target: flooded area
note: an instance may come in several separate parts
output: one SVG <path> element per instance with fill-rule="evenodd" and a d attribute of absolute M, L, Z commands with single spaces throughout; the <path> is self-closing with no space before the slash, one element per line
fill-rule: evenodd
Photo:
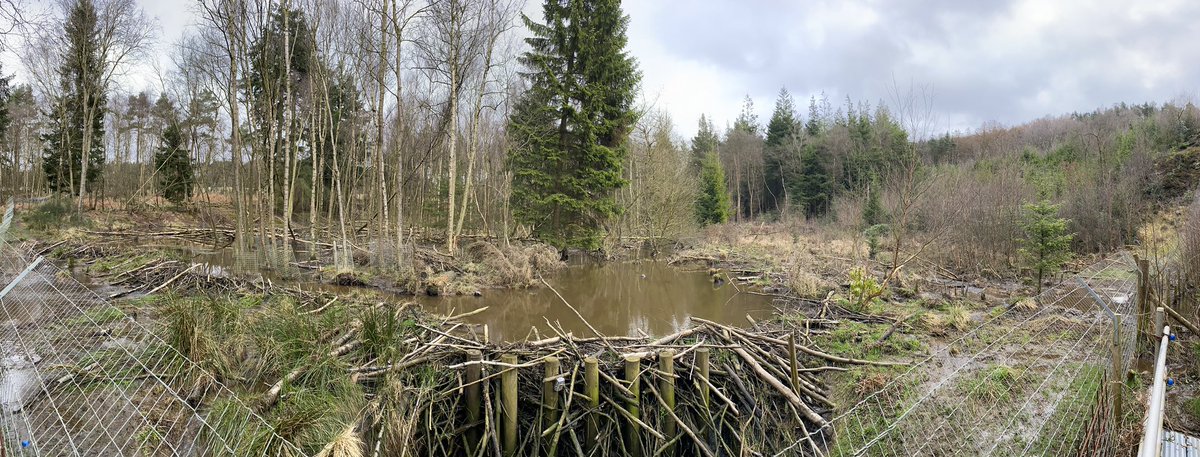
<path fill-rule="evenodd" d="M 491 341 L 513 341 L 554 334 L 546 324 L 551 322 L 580 337 L 596 336 L 562 300 L 570 302 L 589 323 L 606 336 L 662 336 L 682 329 L 693 316 L 728 324 L 743 326 L 748 325 L 747 314 L 757 319 L 768 317 L 774 310 L 772 297 L 748 292 L 745 287 L 727 283 L 715 284 L 709 272 L 673 268 L 663 262 L 646 260 L 625 262 L 577 262 L 546 279 L 563 296 L 561 300 L 550 288 L 540 287 L 525 289 L 484 289 L 481 296 L 402 296 L 404 300 L 415 300 L 430 312 L 445 315 L 466 313 L 485 307 L 486 311 L 463 318 L 467 322 L 487 325 Z M 229 250 L 193 251 L 193 262 L 206 263 L 218 273 L 224 268 L 236 268 Z M 344 293 L 349 288 L 324 284 L 300 283 L 299 287 L 333 293 Z"/>
<path fill-rule="evenodd" d="M 549 288 L 485 290 L 483 296 L 421 297 L 416 298 L 427 310 L 441 314 L 457 314 L 488 307 L 486 311 L 463 319 L 469 322 L 488 325 L 489 337 L 494 341 L 511 341 L 532 337 L 532 328 L 536 327 L 541 336 L 554 335 L 547 326 L 547 320 L 580 337 L 595 336 L 563 300 L 569 301 L 589 323 L 606 336 L 638 336 L 640 331 L 652 336 L 661 336 L 683 329 L 691 316 L 743 326 L 748 324 L 746 314 L 758 319 L 769 316 L 773 311 L 771 297 L 740 291 L 732 284 L 716 285 L 707 272 L 679 270 L 660 261 L 632 262 L 572 265 L 547 280 L 563 296 L 562 300 Z"/>

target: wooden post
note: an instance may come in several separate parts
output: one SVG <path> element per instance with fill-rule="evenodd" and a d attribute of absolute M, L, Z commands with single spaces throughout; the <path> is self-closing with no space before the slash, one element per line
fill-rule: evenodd
<path fill-rule="evenodd" d="M 560 360 L 556 357 L 546 357 L 544 364 L 544 373 L 542 397 L 542 411 L 541 424 L 538 436 L 545 432 L 551 425 L 557 423 L 558 419 L 558 410 L 559 396 L 555 388 L 560 369 Z"/>
<path fill-rule="evenodd" d="M 633 394 L 632 398 L 627 399 L 626 410 L 630 417 L 626 428 L 625 445 L 631 456 L 638 457 L 642 455 L 639 425 L 633 419 L 640 419 L 640 384 L 639 380 L 641 368 L 641 357 L 637 355 L 627 355 L 625 359 L 625 380 L 629 391 Z"/>
<path fill-rule="evenodd" d="M 798 362 L 795 337 L 795 333 L 793 331 L 789 336 L 788 345 L 789 343 L 789 353 L 791 386 L 793 390 L 799 392 L 800 386 L 799 388 Z"/>
<path fill-rule="evenodd" d="M 699 392 L 704 408 L 710 408 L 710 399 L 709 380 L 710 368 L 709 349 L 705 347 L 695 349 L 695 359 L 697 375 L 701 379 L 698 383 Z"/>
<path fill-rule="evenodd" d="M 465 367 L 465 384 L 464 392 L 467 420 L 472 425 L 468 428 L 466 436 L 467 455 L 476 455 L 481 439 L 481 426 L 480 422 L 481 416 L 481 371 L 482 352 L 478 350 L 468 350 L 467 355 L 467 362 L 476 362 Z"/>
<path fill-rule="evenodd" d="M 698 383 L 698 387 L 704 414 L 710 418 L 710 422 L 717 422 L 711 419 L 712 411 L 710 400 L 710 350 L 706 347 L 702 347 L 695 350 L 695 362 L 696 374 L 699 379 Z M 714 444 L 715 431 L 711 428 L 706 423 L 703 428 L 703 440 L 710 444 Z"/>
<path fill-rule="evenodd" d="M 599 377 L 598 360 L 594 357 L 586 357 L 584 360 L 584 371 L 585 393 L 590 411 L 587 420 L 587 431 L 585 439 L 586 449 L 595 449 L 598 443 L 599 427 L 599 413 L 597 412 L 600 403 L 599 390 Z"/>
<path fill-rule="evenodd" d="M 1122 375 L 1123 369 L 1123 354 L 1121 342 L 1121 334 L 1120 330 L 1122 315 L 1118 313 L 1114 315 L 1113 323 L 1114 325 L 1114 339 L 1112 343 L 1112 366 L 1111 377 L 1112 395 L 1114 418 L 1115 430 L 1119 430 L 1123 413 L 1122 395 L 1123 393 Z"/>
<path fill-rule="evenodd" d="M 518 410 L 518 380 L 516 368 L 506 367 L 501 373 L 501 411 L 502 419 L 501 423 L 503 455 L 508 456 L 514 456 L 517 452 L 517 442 L 518 432 L 517 428 Z M 517 365 L 517 355 L 501 355 L 500 360 L 502 364 Z"/>
<path fill-rule="evenodd" d="M 675 393 L 675 380 L 674 361 L 675 351 L 672 349 L 665 349 L 659 352 L 659 364 L 660 376 L 659 391 L 666 406 L 671 412 L 675 411 L 676 402 Z M 664 428 L 663 432 L 668 441 L 675 439 L 677 431 L 677 425 L 671 413 L 664 413 Z M 673 445 L 666 448 L 661 455 L 675 455 L 675 450 Z"/>
<path fill-rule="evenodd" d="M 1138 339 L 1147 334 L 1145 327 L 1149 318 L 1148 314 L 1150 309 L 1148 287 L 1149 289 L 1149 265 L 1147 259 L 1136 258 L 1138 271 L 1137 282 L 1137 297 L 1136 295 L 1138 317 L 1137 323 Z"/>
<path fill-rule="evenodd" d="M 1161 341 L 1163 334 L 1163 330 L 1165 323 L 1165 312 L 1164 308 L 1160 306 L 1161 307 L 1156 307 L 1154 317 L 1154 328 L 1152 333 L 1155 341 Z"/>

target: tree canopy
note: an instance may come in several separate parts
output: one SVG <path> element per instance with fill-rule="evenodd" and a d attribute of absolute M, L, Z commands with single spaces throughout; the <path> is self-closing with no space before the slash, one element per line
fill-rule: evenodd
<path fill-rule="evenodd" d="M 165 118 L 165 127 L 162 132 L 160 146 L 154 157 L 155 170 L 159 177 L 158 188 L 161 196 L 171 202 L 177 204 L 181 203 L 191 198 L 193 186 L 193 173 L 191 159 L 188 151 L 185 147 L 185 140 L 178 113 L 171 101 L 165 97 L 161 97 L 158 105 L 167 111 L 163 114 Z"/>
<path fill-rule="evenodd" d="M 50 190 L 78 195 L 81 189 L 80 177 L 84 175 L 87 183 L 96 183 L 101 177 L 106 157 L 104 135 L 107 100 L 106 88 L 103 82 L 103 65 L 98 39 L 98 16 L 93 0 L 78 0 L 72 6 L 63 28 L 67 46 L 63 53 L 64 57 L 58 71 L 60 90 L 47 111 L 48 127 L 43 135 L 45 146 L 42 164 Z M 80 172 L 86 164 L 86 173 Z"/>
<path fill-rule="evenodd" d="M 513 172 L 512 208 L 516 219 L 532 228 L 535 235 L 565 253 L 567 248 L 596 249 L 608 221 L 620 211 L 612 192 L 626 184 L 621 172 L 625 154 L 625 139 L 638 114 L 631 107 L 640 77 L 635 61 L 626 50 L 628 18 L 622 13 L 619 0 L 573 0 L 568 2 L 548 1 L 543 6 L 544 23 L 522 16 L 532 35 L 526 41 L 530 48 L 519 60 L 525 68 L 524 76 L 530 87 L 520 98 L 509 121 L 509 132 L 515 141 L 508 164 Z"/>

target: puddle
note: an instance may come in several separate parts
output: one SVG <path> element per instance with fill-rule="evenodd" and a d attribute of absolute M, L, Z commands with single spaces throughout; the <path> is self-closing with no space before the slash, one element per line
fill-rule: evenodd
<path fill-rule="evenodd" d="M 37 382 L 34 366 L 41 358 L 36 355 L 28 356 L 17 352 L 13 343 L 11 341 L 3 343 L 4 357 L 0 361 L 0 407 L 6 413 L 12 413 L 22 410 L 27 397 L 36 393 L 37 387 L 35 383 Z"/>

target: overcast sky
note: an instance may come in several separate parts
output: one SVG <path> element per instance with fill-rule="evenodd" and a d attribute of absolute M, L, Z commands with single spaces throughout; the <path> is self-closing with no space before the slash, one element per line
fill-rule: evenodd
<path fill-rule="evenodd" d="M 753 98 L 761 122 L 767 121 L 779 88 L 787 86 L 802 113 L 806 112 L 809 97 L 823 92 L 839 107 L 847 97 L 874 103 L 893 100 L 893 80 L 905 90 L 911 85 L 930 88 L 937 130 L 972 130 L 989 120 L 1011 125 L 1047 115 L 1089 110 L 1119 102 L 1166 101 L 1196 95 L 1200 87 L 1200 3 L 1196 0 L 921 0 L 907 1 L 885 0 L 626 0 L 623 6 L 631 18 L 629 47 L 642 69 L 645 98 L 671 114 L 682 138 L 693 135 L 699 114 L 708 113 L 720 128 L 733 121 L 746 94 Z M 140 0 L 149 14 L 161 21 L 163 55 L 191 21 L 192 0 Z M 525 11 L 539 13 L 540 0 L 531 0 Z"/>

